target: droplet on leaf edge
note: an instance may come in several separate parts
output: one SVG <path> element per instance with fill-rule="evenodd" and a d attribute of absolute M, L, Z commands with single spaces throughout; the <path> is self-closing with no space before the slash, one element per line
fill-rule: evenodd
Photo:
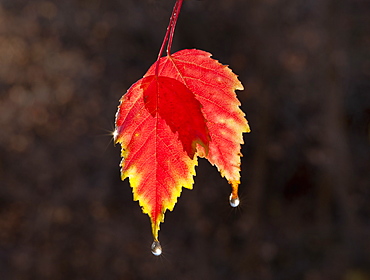
<path fill-rule="evenodd" d="M 230 204 L 232 207 L 236 207 L 240 204 L 240 200 L 238 196 L 235 196 L 234 198 L 233 194 L 231 194 L 229 200 Z"/>
<path fill-rule="evenodd" d="M 151 246 L 151 251 L 153 255 L 158 256 L 162 254 L 162 248 L 159 241 L 158 240 L 154 240 Z"/>

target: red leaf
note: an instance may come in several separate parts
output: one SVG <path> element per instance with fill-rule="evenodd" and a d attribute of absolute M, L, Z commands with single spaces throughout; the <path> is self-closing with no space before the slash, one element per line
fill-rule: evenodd
<path fill-rule="evenodd" d="M 243 143 L 242 132 L 249 132 L 249 127 L 243 113 L 239 108 L 240 102 L 237 100 L 234 89 L 244 89 L 234 73 L 227 67 L 210 58 L 210 54 L 206 52 L 197 50 L 183 50 L 172 55 L 161 58 L 158 67 L 158 77 L 156 73 L 156 63 L 150 68 L 143 78 L 133 85 L 122 98 L 116 117 L 116 123 L 115 142 L 121 143 L 123 159 L 121 163 L 122 181 L 129 176 L 134 195 L 134 200 L 138 200 L 143 209 L 143 213 L 148 213 L 151 219 L 154 239 L 158 239 L 159 223 L 163 220 L 164 212 L 168 209 L 172 210 L 181 192 L 181 187 L 192 188 L 193 180 L 192 176 L 195 175 L 196 156 L 206 157 L 211 163 L 217 166 L 223 176 L 227 177 L 233 188 L 233 198 L 237 198 L 237 188 L 240 181 L 240 144 Z"/>
<path fill-rule="evenodd" d="M 169 81 L 178 86 L 179 82 L 169 78 L 151 76 L 142 79 L 135 83 L 122 98 L 116 117 L 116 123 L 115 142 L 121 143 L 122 149 L 121 174 L 122 181 L 129 176 L 134 195 L 134 200 L 138 200 L 144 212 L 150 216 L 152 224 L 153 238 L 158 239 L 159 223 L 163 220 L 164 212 L 168 209 L 172 210 L 181 191 L 181 187 L 192 188 L 193 180 L 195 173 L 196 158 L 189 157 L 177 135 L 171 130 L 171 125 L 180 130 L 175 120 L 171 121 L 167 112 L 159 113 L 167 108 L 163 105 L 170 104 L 168 100 L 172 100 L 174 106 L 170 111 L 174 110 L 180 106 L 179 100 L 185 100 L 189 107 L 195 110 L 194 115 L 204 120 L 196 109 L 197 101 L 186 92 L 187 98 L 174 94 L 166 100 L 167 93 L 163 93 L 170 89 Z M 192 142 L 187 138 L 186 144 Z M 180 94 L 183 89 L 183 84 L 180 88 Z M 164 89 L 160 94 L 158 89 Z"/>

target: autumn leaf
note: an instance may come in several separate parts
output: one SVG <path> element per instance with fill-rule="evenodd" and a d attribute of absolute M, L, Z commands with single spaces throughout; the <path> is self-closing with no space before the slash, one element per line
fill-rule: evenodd
<path fill-rule="evenodd" d="M 230 204 L 235 207 L 239 202 L 237 191 L 240 183 L 240 146 L 243 142 L 242 133 L 250 131 L 248 123 L 239 107 L 240 103 L 236 97 L 235 90 L 242 90 L 243 86 L 232 71 L 226 66 L 211 58 L 211 54 L 201 50 L 182 50 L 171 55 L 170 51 L 174 30 L 183 0 L 177 0 L 157 61 L 150 68 L 143 78 L 134 84 L 121 99 L 116 116 L 116 128 L 114 134 L 115 143 L 121 143 L 121 180 L 128 178 L 133 189 L 134 200 L 138 200 L 143 212 L 149 215 L 151 221 L 154 240 L 152 247 L 153 254 L 158 255 L 162 253 L 158 238 L 159 226 L 167 209 L 173 210 L 183 187 L 191 190 L 198 156 L 206 158 L 211 164 L 216 165 L 221 174 L 228 180 L 232 187 L 232 193 L 230 197 Z M 167 56 L 161 56 L 167 42 Z"/>
<path fill-rule="evenodd" d="M 211 163 L 216 165 L 220 171 L 233 185 L 237 186 L 240 181 L 240 144 L 243 143 L 242 132 L 249 132 L 249 127 L 243 112 L 238 108 L 240 104 L 236 97 L 234 90 L 244 88 L 230 69 L 211 59 L 209 53 L 197 50 L 184 50 L 160 59 L 159 76 L 154 75 L 156 63 L 149 70 L 141 80 L 134 84 L 122 98 L 116 118 L 116 141 L 122 144 L 122 181 L 129 176 L 134 195 L 134 200 L 138 200 L 143 209 L 151 218 L 154 239 L 158 239 L 159 224 L 163 219 L 166 209 L 172 210 L 181 192 L 182 187 L 191 189 L 197 161 L 194 154 L 207 158 Z"/>
<path fill-rule="evenodd" d="M 116 119 L 116 137 L 115 142 L 121 143 L 122 149 L 121 176 L 123 181 L 128 176 L 134 193 L 134 200 L 138 200 L 143 209 L 151 218 L 153 235 L 157 240 L 158 236 L 159 224 L 163 219 L 164 212 L 168 209 L 172 210 L 181 191 L 181 187 L 192 188 L 193 181 L 192 177 L 195 173 L 194 167 L 198 161 L 194 157 L 196 143 L 200 143 L 204 149 L 208 150 L 209 137 L 206 122 L 200 110 L 201 105 L 183 84 L 172 78 L 152 75 L 141 79 L 131 87 L 121 100 Z"/>

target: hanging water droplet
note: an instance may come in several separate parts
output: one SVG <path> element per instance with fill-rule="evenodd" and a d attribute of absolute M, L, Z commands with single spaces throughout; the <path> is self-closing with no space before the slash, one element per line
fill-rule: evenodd
<path fill-rule="evenodd" d="M 240 200 L 238 196 L 234 197 L 233 198 L 233 194 L 231 194 L 229 200 L 230 204 L 232 207 L 236 207 L 240 204 Z"/>
<path fill-rule="evenodd" d="M 158 240 L 154 240 L 151 246 L 151 251 L 153 254 L 153 255 L 157 256 L 161 255 L 162 252 L 162 248 Z"/>

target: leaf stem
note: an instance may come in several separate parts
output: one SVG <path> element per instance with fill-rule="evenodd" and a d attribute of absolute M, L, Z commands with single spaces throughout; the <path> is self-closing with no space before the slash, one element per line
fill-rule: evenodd
<path fill-rule="evenodd" d="M 183 0 L 177 0 L 177 1 L 174 7 L 173 13 L 171 17 L 172 21 L 172 24 L 170 19 L 170 24 L 172 25 L 170 29 L 171 30 L 170 33 L 168 42 L 167 47 L 167 55 L 170 55 L 171 48 L 174 34 L 175 29 L 176 25 L 183 2 Z"/>
<path fill-rule="evenodd" d="M 156 64 L 155 75 L 158 76 L 159 68 L 159 62 L 167 42 L 167 49 L 166 51 L 167 55 L 170 55 L 171 48 L 173 40 L 174 33 L 176 25 L 179 15 L 183 2 L 183 0 L 177 0 L 174 6 L 170 20 L 160 49 L 157 59 Z"/>

